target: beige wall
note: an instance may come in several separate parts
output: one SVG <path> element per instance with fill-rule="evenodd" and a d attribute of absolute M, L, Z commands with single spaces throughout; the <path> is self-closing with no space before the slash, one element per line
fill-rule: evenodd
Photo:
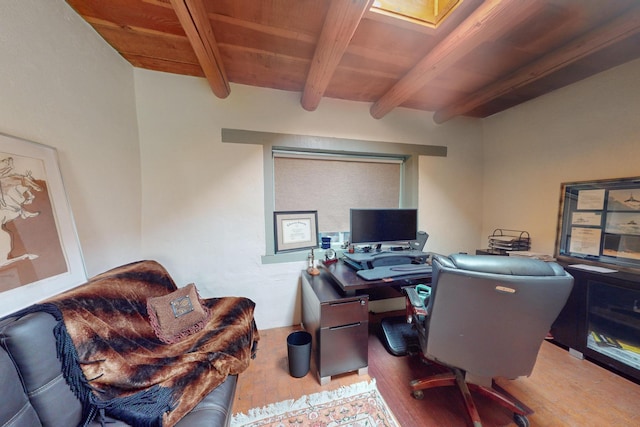
<path fill-rule="evenodd" d="M 448 148 L 448 158 L 428 157 L 422 158 L 420 164 L 419 189 L 419 211 L 424 230 L 430 235 L 425 250 L 446 254 L 458 252 L 474 253 L 478 246 L 478 236 L 481 229 L 482 217 L 483 160 L 482 141 L 479 128 L 481 122 L 474 119 L 458 119 L 448 123 L 449 128 L 437 126 L 429 131 Z M 424 118 L 431 123 L 431 117 Z"/>
<path fill-rule="evenodd" d="M 480 229 L 479 205 L 482 186 L 481 166 L 482 147 L 480 121 L 462 120 L 443 126 L 434 125 L 429 115 L 400 108 L 380 121 L 370 117 L 368 104 L 324 99 L 316 112 L 306 112 L 300 105 L 299 94 L 234 85 L 228 98 L 221 101 L 212 94 L 205 80 L 136 69 L 135 78 L 142 160 L 143 190 L 143 253 L 164 263 L 180 284 L 195 282 L 204 296 L 225 295 L 241 295 L 251 297 L 257 304 L 256 316 L 260 329 L 300 323 L 298 279 L 305 262 L 262 265 L 261 258 L 265 253 L 263 158 L 261 146 L 221 143 L 221 128 L 231 128 L 283 133 L 449 146 L 447 158 L 420 158 L 420 226 L 431 234 L 427 249 L 447 252 L 475 247 Z M 450 203 L 440 202 L 463 189 L 471 194 L 468 198 Z M 318 175 L 317 184 L 322 185 L 322 177 Z"/>
<path fill-rule="evenodd" d="M 479 244 L 486 245 L 486 237 L 496 228 L 524 229 L 531 233 L 533 251 L 551 254 L 554 252 L 561 182 L 640 176 L 640 60 L 636 60 L 531 101 L 484 120 L 484 160 L 483 235 Z"/>
<path fill-rule="evenodd" d="M 141 190 L 138 141 L 132 67 L 110 47 L 62 0 L 1 0 L 0 8 L 0 132 L 55 147 L 58 153 L 62 175 L 74 216 L 88 274 L 94 275 L 111 267 L 140 257 L 140 222 Z M 34 289 L 27 286 L 0 295 L 0 315 L 38 300 L 61 290 L 48 287 Z"/>

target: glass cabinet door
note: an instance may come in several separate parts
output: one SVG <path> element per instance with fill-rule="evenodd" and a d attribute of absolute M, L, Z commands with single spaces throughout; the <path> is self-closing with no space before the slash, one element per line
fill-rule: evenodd
<path fill-rule="evenodd" d="M 589 281 L 588 290 L 587 313 L 587 347 L 592 350 L 605 355 L 635 369 L 640 369 L 640 291 L 595 281 Z"/>

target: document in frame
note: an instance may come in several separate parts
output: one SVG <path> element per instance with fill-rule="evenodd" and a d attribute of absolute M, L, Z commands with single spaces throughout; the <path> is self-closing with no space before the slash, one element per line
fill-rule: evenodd
<path fill-rule="evenodd" d="M 572 232 L 571 234 L 569 252 L 574 253 L 588 255 L 599 256 L 600 254 L 601 229 L 592 228 L 572 227 Z"/>

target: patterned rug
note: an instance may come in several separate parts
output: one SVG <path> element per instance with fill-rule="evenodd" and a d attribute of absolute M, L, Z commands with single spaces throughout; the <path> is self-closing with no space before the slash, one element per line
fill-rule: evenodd
<path fill-rule="evenodd" d="M 271 426 L 276 427 L 293 426 L 300 427 L 304 426 L 317 427 L 399 427 L 398 423 L 377 389 L 374 379 L 370 382 L 363 382 L 344 387 L 331 391 L 327 391 L 301 397 L 297 400 L 289 400 L 250 410 L 247 414 L 239 413 L 232 416 L 231 427 L 260 427 Z"/>

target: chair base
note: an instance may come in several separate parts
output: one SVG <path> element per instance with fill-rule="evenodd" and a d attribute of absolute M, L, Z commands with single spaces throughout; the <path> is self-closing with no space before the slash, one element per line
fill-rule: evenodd
<path fill-rule="evenodd" d="M 527 427 L 529 423 L 526 416 L 535 412 L 499 386 L 494 381 L 491 387 L 487 387 L 465 382 L 463 371 L 455 368 L 450 368 L 451 372 L 439 374 L 423 379 L 414 380 L 409 383 L 414 397 L 418 399 L 422 399 L 424 390 L 432 388 L 447 386 L 457 386 L 464 400 L 465 406 L 471 422 L 474 427 L 481 427 L 482 425 L 475 403 L 472 398 L 471 391 L 476 392 L 488 398 L 506 408 L 514 413 L 514 420 L 519 427 Z"/>
<path fill-rule="evenodd" d="M 410 354 L 420 354 L 420 345 L 417 331 L 412 324 L 407 323 L 406 316 L 397 316 L 395 317 L 386 317 L 380 322 L 381 329 L 380 333 L 382 342 L 389 353 L 395 356 L 404 356 Z"/>

